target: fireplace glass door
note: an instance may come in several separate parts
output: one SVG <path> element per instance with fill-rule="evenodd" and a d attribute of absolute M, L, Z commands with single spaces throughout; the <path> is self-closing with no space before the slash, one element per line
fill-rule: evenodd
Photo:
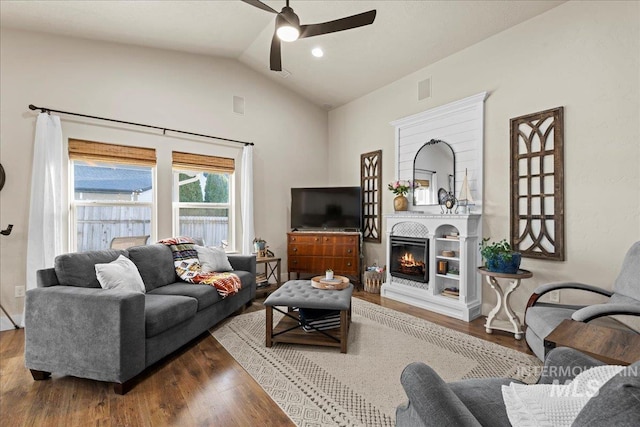
<path fill-rule="evenodd" d="M 423 283 L 428 283 L 428 264 L 429 243 L 428 239 L 397 236 L 391 236 L 390 243 L 391 247 L 390 272 L 392 276 L 411 280 Z"/>

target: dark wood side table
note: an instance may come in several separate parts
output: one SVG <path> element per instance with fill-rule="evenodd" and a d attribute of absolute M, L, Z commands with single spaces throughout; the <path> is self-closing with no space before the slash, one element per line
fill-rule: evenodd
<path fill-rule="evenodd" d="M 563 346 L 573 348 L 591 356 L 608 364 L 621 365 L 628 365 L 640 359 L 640 334 L 630 331 L 605 327 L 566 319 L 544 339 L 545 355 L 554 348 Z"/>
<path fill-rule="evenodd" d="M 264 273 L 269 284 L 270 285 L 258 288 L 257 287 L 256 296 L 260 297 L 266 295 L 275 290 L 279 288 L 281 284 L 281 257 L 256 257 L 256 264 L 264 264 L 265 268 Z M 271 284 L 270 278 L 275 280 L 275 284 Z"/>

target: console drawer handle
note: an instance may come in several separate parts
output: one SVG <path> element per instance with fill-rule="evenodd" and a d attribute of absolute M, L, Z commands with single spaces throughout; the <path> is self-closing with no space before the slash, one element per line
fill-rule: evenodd
<path fill-rule="evenodd" d="M 352 249 L 348 249 L 347 252 L 347 253 L 351 254 L 349 253 L 352 253 Z"/>
<path fill-rule="evenodd" d="M 294 247 L 293 250 L 295 252 L 297 252 L 298 248 L 296 247 Z"/>
<path fill-rule="evenodd" d="M 352 265 L 351 262 L 347 262 L 347 266 L 351 266 Z"/>

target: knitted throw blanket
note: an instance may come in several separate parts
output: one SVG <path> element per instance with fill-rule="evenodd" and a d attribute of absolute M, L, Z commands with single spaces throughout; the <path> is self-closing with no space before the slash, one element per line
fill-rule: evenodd
<path fill-rule="evenodd" d="M 161 243 L 169 246 L 173 255 L 174 265 L 176 272 L 180 279 L 186 282 L 196 284 L 205 284 L 215 287 L 222 298 L 238 293 L 241 286 L 240 278 L 236 274 L 227 272 L 220 272 L 202 273 L 200 264 L 197 253 L 194 247 L 194 242 L 191 238 L 185 237 L 175 237 L 158 241 Z"/>

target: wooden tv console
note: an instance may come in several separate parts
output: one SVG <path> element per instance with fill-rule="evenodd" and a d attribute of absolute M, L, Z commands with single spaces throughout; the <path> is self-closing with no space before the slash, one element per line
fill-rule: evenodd
<path fill-rule="evenodd" d="M 360 260 L 361 234 L 357 232 L 318 232 L 296 231 L 287 233 L 288 276 L 291 280 L 291 273 L 296 273 L 299 278 L 302 272 L 314 275 L 323 275 L 327 269 L 332 269 L 335 274 L 346 276 L 356 283 L 360 283 Z"/>

